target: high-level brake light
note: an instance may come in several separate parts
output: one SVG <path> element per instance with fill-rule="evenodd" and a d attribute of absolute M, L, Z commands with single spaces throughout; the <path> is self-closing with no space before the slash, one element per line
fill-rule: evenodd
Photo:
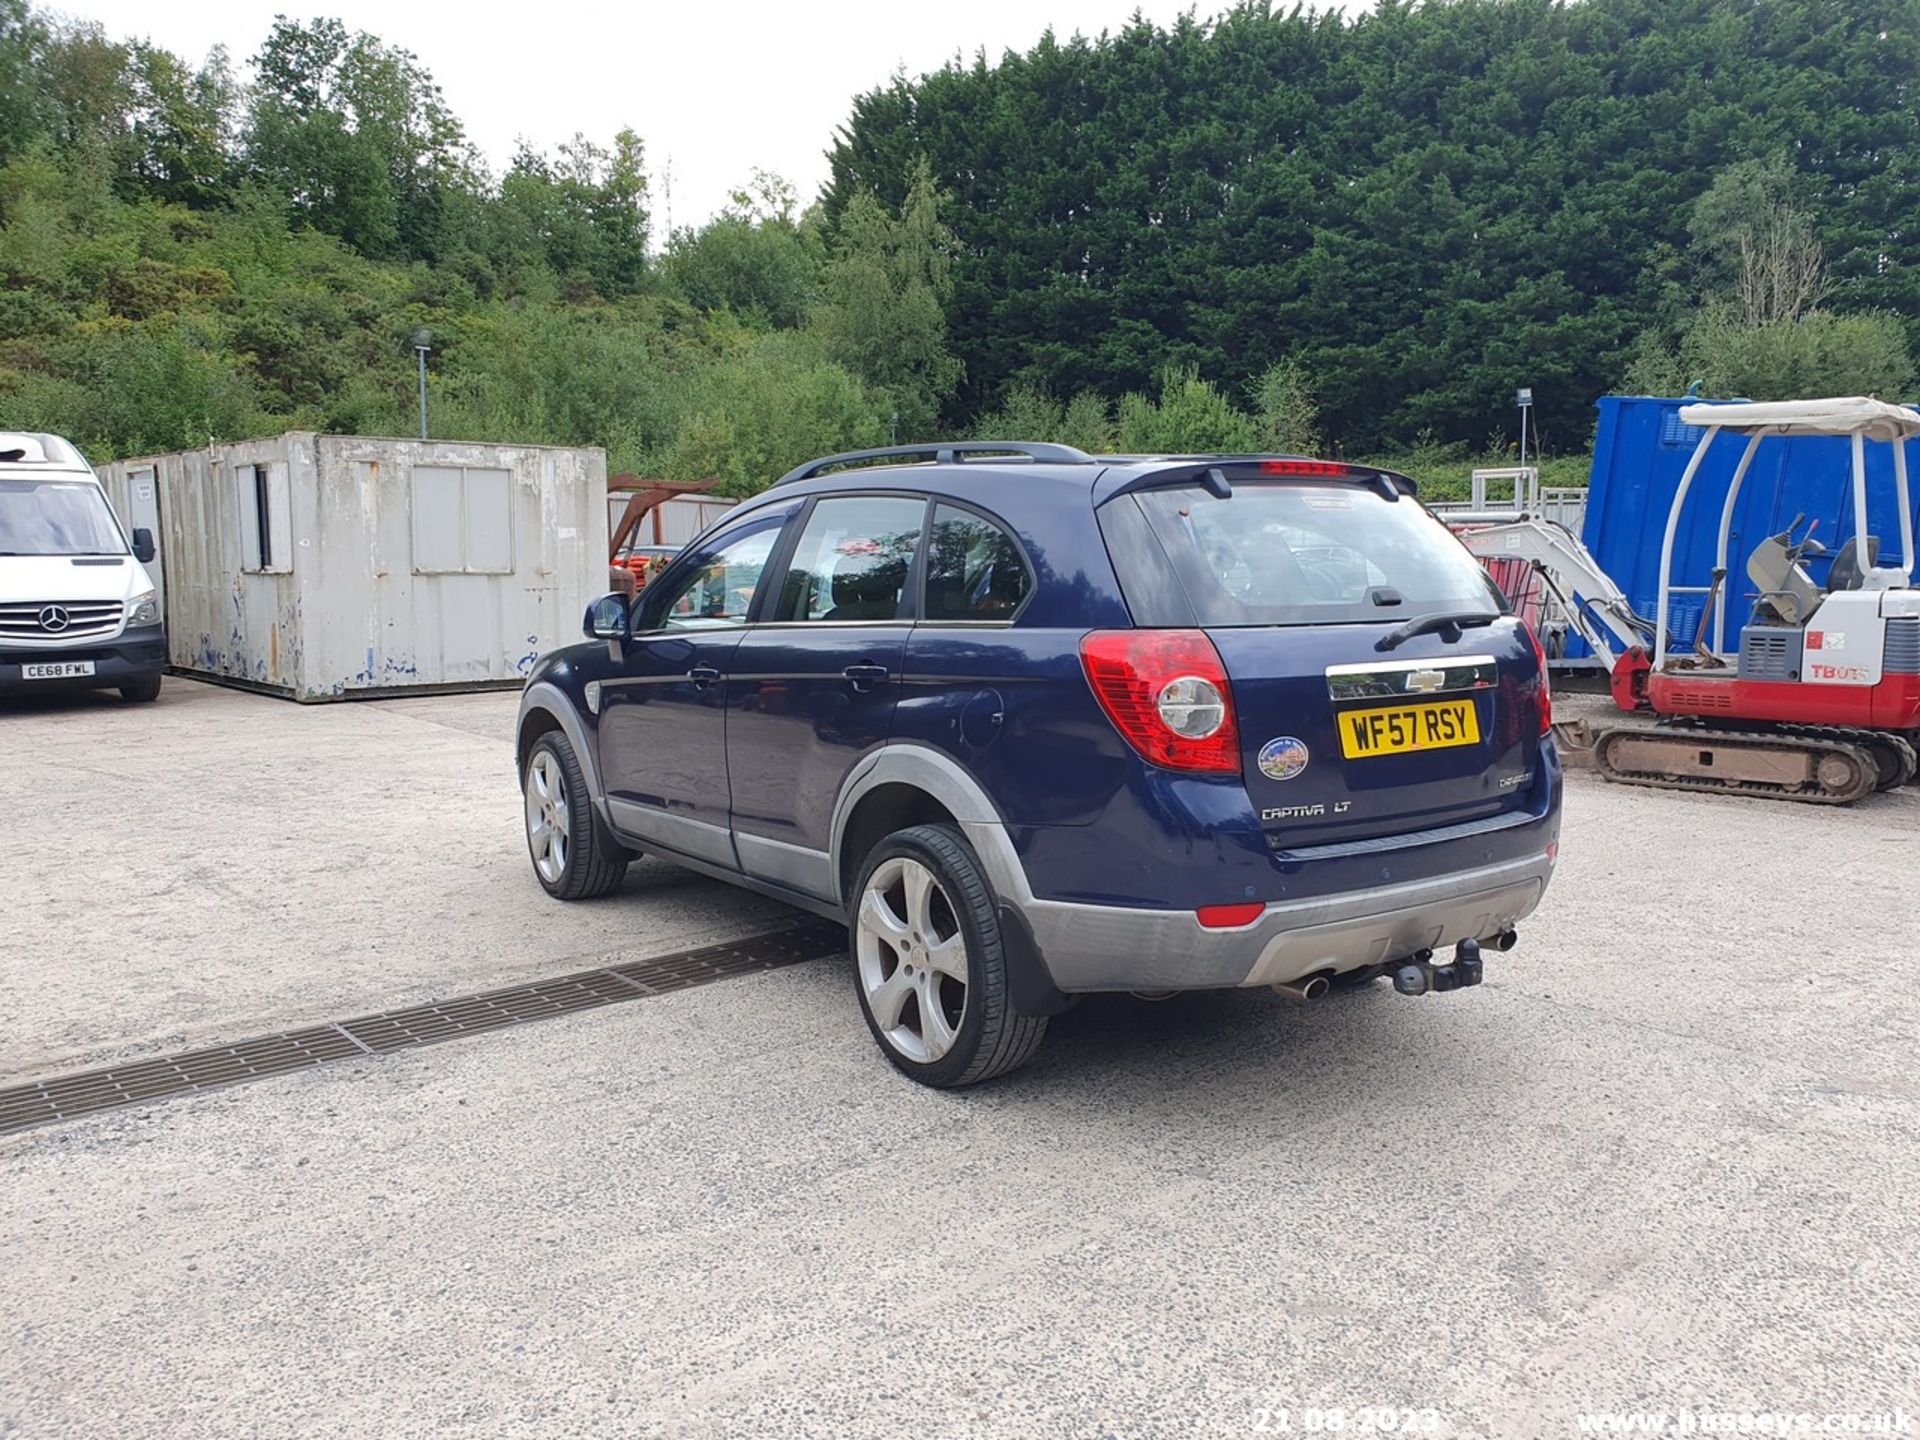
<path fill-rule="evenodd" d="M 1269 459 L 1258 462 L 1259 472 L 1264 475 L 1325 478 L 1346 478 L 1354 475 L 1352 468 L 1342 463 L 1319 460 L 1303 459 Z"/>

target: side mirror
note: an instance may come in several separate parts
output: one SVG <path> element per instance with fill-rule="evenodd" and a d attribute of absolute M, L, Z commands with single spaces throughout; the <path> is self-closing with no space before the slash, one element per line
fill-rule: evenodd
<path fill-rule="evenodd" d="M 629 618 L 627 599 L 620 594 L 610 593 L 600 597 L 589 606 L 585 616 L 583 630 L 588 639 L 615 641 L 625 640 L 628 632 Z"/>
<path fill-rule="evenodd" d="M 132 530 L 132 551 L 134 558 L 142 564 L 150 563 L 156 558 L 157 550 L 151 530 L 143 527 Z"/>

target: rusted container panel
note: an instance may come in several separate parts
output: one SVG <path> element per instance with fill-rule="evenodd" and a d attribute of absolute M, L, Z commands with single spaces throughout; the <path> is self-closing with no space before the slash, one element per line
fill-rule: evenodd
<path fill-rule="evenodd" d="M 586 604 L 605 588 L 606 472 L 604 452 L 594 449 L 294 434 L 118 463 L 100 470 L 110 498 L 129 525 L 149 484 L 155 494 L 171 657 L 175 668 L 312 701 L 388 692 L 517 684 L 538 655 L 575 637 Z"/>

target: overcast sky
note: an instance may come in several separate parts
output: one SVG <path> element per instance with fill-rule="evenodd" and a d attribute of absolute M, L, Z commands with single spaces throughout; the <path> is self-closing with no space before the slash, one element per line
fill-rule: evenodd
<path fill-rule="evenodd" d="M 954 4 L 909 0 L 748 0 L 592 5 L 575 0 L 506 4 L 491 0 L 315 0 L 308 6 L 225 0 L 156 6 L 151 0 L 52 0 L 51 8 L 102 22 L 115 38 L 145 37 L 197 61 L 217 42 L 227 45 L 243 78 L 276 10 L 328 14 L 417 53 L 442 86 L 448 101 L 498 174 L 521 136 L 545 150 L 581 131 L 602 144 L 629 125 L 646 141 L 657 239 L 664 235 L 669 203 L 674 226 L 696 223 L 712 215 L 757 167 L 779 172 L 809 200 L 828 175 L 824 153 L 856 94 L 882 84 L 898 67 L 916 75 L 984 47 L 990 57 L 1031 46 L 1050 24 L 1060 37 L 1120 28 L 1136 8 L 1163 25 L 1190 8 L 1214 14 L 1226 0 L 1191 5 L 1175 0 L 967 0 Z"/>

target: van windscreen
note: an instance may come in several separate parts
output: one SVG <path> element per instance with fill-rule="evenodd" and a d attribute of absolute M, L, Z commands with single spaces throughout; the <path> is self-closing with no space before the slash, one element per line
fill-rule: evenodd
<path fill-rule="evenodd" d="M 85 481 L 0 477 L 0 555 L 66 556 L 127 554 L 127 547 L 99 488 Z"/>
<path fill-rule="evenodd" d="M 1409 496 L 1392 501 L 1370 487 L 1289 482 L 1237 483 L 1224 500 L 1195 484 L 1152 489 L 1121 497 L 1115 505 L 1137 504 L 1199 625 L 1208 627 L 1393 622 L 1435 612 L 1499 614 L 1505 606 L 1478 563 L 1432 514 Z M 1136 605 L 1136 624 L 1162 623 L 1140 615 Z"/>

